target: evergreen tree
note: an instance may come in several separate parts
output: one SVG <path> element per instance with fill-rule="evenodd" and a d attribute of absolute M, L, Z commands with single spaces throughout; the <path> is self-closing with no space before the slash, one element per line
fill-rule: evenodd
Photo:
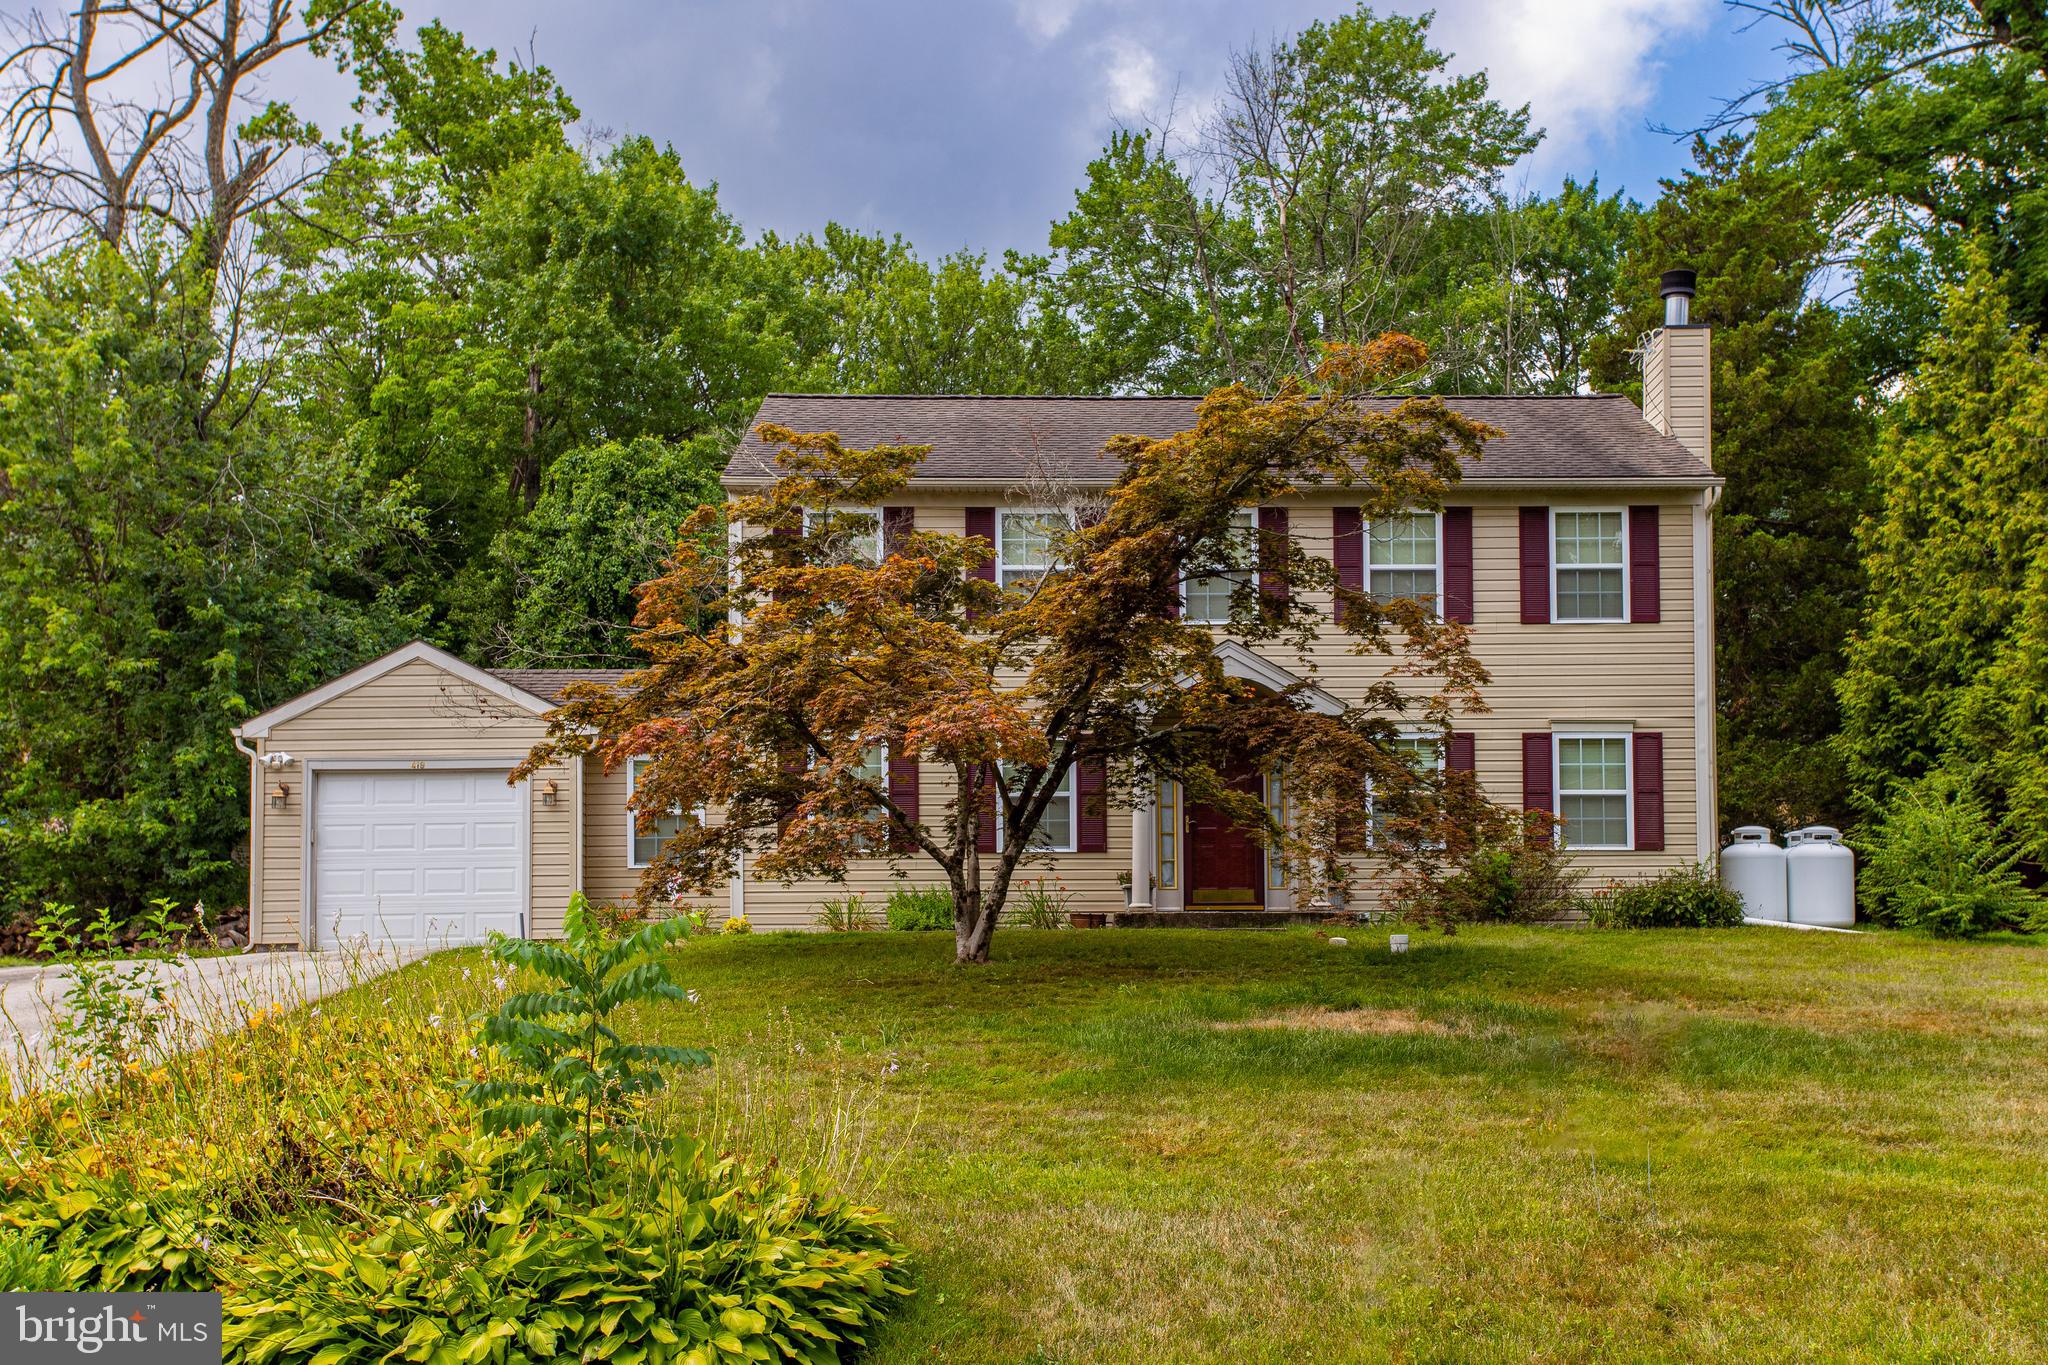
<path fill-rule="evenodd" d="M 1641 399 L 1636 339 L 1662 318 L 1656 283 L 1661 270 L 1685 265 L 1699 272 L 1693 320 L 1713 327 L 1713 459 L 1727 483 L 1714 518 L 1721 814 L 1725 824 L 1762 823 L 1785 829 L 1819 821 L 1842 823 L 1849 813 L 1842 763 L 1829 743 L 1841 724 L 1833 688 L 1864 581 L 1852 534 L 1867 497 L 1867 454 L 1875 420 L 1854 320 L 1813 299 L 1815 277 L 1827 264 L 1827 241 L 1810 191 L 1792 174 L 1756 165 L 1740 141 L 1695 145 L 1697 168 L 1665 183 L 1621 271 L 1622 325 L 1594 348 L 1595 382 Z"/>
<path fill-rule="evenodd" d="M 2048 862 L 2048 636 L 2042 603 L 2048 575 L 2048 364 L 2034 347 L 2032 329 L 2014 326 L 2003 281 L 1993 274 L 1987 253 L 1976 252 L 1964 284 L 1947 291 L 1941 321 L 1889 419 L 1872 462 L 1879 506 L 1858 532 L 1869 576 L 1869 594 L 1839 684 L 1845 726 L 1838 742 L 1858 802 L 1869 811 L 1884 809 L 1902 785 L 1941 766 L 1967 773 L 1996 814 L 2010 817 L 2036 862 Z"/>

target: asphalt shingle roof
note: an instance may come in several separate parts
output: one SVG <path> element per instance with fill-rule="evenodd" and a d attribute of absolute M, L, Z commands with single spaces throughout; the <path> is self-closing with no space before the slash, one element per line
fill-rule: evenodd
<path fill-rule="evenodd" d="M 545 701 L 559 704 L 564 689 L 572 682 L 616 683 L 626 675 L 627 670 L 617 669 L 493 669 L 488 671 L 495 677 Z"/>
<path fill-rule="evenodd" d="M 1117 471 L 1100 452 L 1110 436 L 1128 433 L 1162 438 L 1192 426 L 1197 397 L 1050 397 L 772 394 L 767 397 L 724 470 L 727 482 L 774 478 L 773 448 L 754 434 L 753 426 L 770 421 L 800 431 L 834 431 L 852 448 L 898 443 L 932 445 L 916 480 L 1007 484 L 1036 475 L 1070 481 L 1109 483 Z M 1446 399 L 1453 409 L 1507 433 L 1487 445 L 1483 460 L 1468 465 L 1465 477 L 1476 482 L 1579 480 L 1711 483 L 1715 474 L 1679 442 L 1650 426 L 1634 404 L 1619 395 L 1555 397 L 1460 396 Z M 1363 400 L 1387 408 L 1398 400 Z"/>

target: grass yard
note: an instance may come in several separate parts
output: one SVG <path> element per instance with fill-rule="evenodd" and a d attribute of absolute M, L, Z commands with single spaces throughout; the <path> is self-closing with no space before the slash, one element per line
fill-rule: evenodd
<path fill-rule="evenodd" d="M 1761 931 L 1610 933 L 1495 928 L 1420 935 L 1405 959 L 1371 947 L 1328 948 L 1306 933 L 1003 931 L 992 967 L 955 969 L 947 935 L 869 934 L 704 939 L 682 947 L 679 978 L 703 994 L 700 1006 L 641 1021 L 647 1031 L 720 1049 L 716 1072 L 684 1085 L 795 1149 L 829 1147 L 843 1177 L 892 1213 L 921 1258 L 922 1291 L 875 1356 L 882 1361 L 1455 1360 L 2038 1360 L 2048 1355 L 2048 956 L 2038 947 Z M 822 1130 L 851 1111 L 868 1126 L 864 1144 Z M 457 971 L 458 957 L 413 970 Z"/>

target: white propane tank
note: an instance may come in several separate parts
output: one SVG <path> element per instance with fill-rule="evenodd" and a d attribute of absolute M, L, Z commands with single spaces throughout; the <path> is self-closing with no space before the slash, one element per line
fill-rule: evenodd
<path fill-rule="evenodd" d="M 1854 853 L 1841 842 L 1839 831 L 1827 826 L 1811 826 L 1788 835 L 1785 857 L 1788 919 L 1794 923 L 1845 928 L 1855 923 Z"/>
<path fill-rule="evenodd" d="M 1722 851 L 1720 871 L 1722 882 L 1742 900 L 1745 916 L 1784 922 L 1788 917 L 1787 851 L 1771 842 L 1769 829 L 1759 826 L 1743 826 L 1731 830 L 1732 842 Z"/>

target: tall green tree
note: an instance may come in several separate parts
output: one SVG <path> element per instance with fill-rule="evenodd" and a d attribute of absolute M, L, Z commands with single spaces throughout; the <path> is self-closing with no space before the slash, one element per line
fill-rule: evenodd
<path fill-rule="evenodd" d="M 769 271 L 783 273 L 795 291 L 786 321 L 794 354 L 776 386 L 790 391 L 926 393 L 1036 393 L 1077 391 L 1086 383 L 1072 368 L 1076 339 L 1065 316 L 1039 308 L 1035 260 L 1021 259 L 1009 267 L 989 268 L 984 257 L 962 250 L 927 263 L 902 238 L 863 234 L 831 222 L 820 236 L 805 234 L 787 242 L 767 233 L 757 247 Z"/>
<path fill-rule="evenodd" d="M 1829 261 L 1829 235 L 1811 187 L 1790 171 L 1757 164 L 1739 139 L 1695 143 L 1696 167 L 1669 181 L 1645 220 L 1620 273 L 1621 323 L 1594 348 L 1593 373 L 1601 387 L 1641 397 L 1636 339 L 1659 323 L 1658 274 L 1683 265 L 1699 272 L 1693 320 L 1713 327 L 1713 460 L 1727 483 L 1714 517 L 1721 808 L 1725 821 L 1791 827 L 1819 821 L 1841 824 L 1851 816 L 1844 770 L 1831 741 L 1842 724 L 1833 688 L 1865 582 L 1852 534 L 1868 499 L 1867 451 L 1874 438 L 1875 408 L 1858 322 L 1814 297 Z"/>
<path fill-rule="evenodd" d="M 2031 327 L 2015 326 L 2005 288 L 1985 253 L 1978 253 L 1963 284 L 1946 291 L 1940 323 L 1890 417 L 1872 464 L 1881 502 L 1859 531 L 1871 585 L 1839 685 L 1845 725 L 1838 742 L 1857 800 L 1872 811 L 1885 807 L 1902 785 L 1942 766 L 1964 774 L 1997 815 L 2010 817 L 2035 863 L 2048 865 L 2048 623 L 2042 605 L 2048 570 L 2048 368 Z"/>
<path fill-rule="evenodd" d="M 389 514 L 330 445 L 306 439 L 290 415 L 268 402 L 247 368 L 226 367 L 211 263 L 196 249 L 135 264 L 97 245 L 13 270 L 0 297 L 0 746 L 11 758 L 0 775 L 0 914 L 37 909 L 43 900 L 133 910 L 152 894 L 238 904 L 247 874 L 235 857 L 246 827 L 248 765 L 232 750 L 230 726 L 407 636 L 415 623 L 382 608 L 355 583 L 357 551 Z"/>
<path fill-rule="evenodd" d="M 532 513 L 500 539 L 494 552 L 515 604 L 510 619 L 497 624 L 499 635 L 488 642 L 485 652 L 514 666 L 629 667 L 640 661 L 630 645 L 638 588 L 658 575 L 685 521 L 701 507 L 723 501 L 716 473 L 731 442 L 720 432 L 679 443 L 648 436 L 567 451 L 551 465 Z"/>
<path fill-rule="evenodd" d="M 1760 89 L 1738 113 L 1758 112 L 1757 147 L 1763 159 L 1790 168 L 1816 192 L 1843 255 L 1856 263 L 1865 308 L 1883 313 L 1889 375 L 1909 369 L 1934 322 L 1938 282 L 1959 282 L 1968 271 L 1968 251 L 1982 248 L 2011 291 L 2016 318 L 2038 327 L 2048 324 L 2048 89 L 2048 10 L 2036 0 L 1907 0 L 1882 5 L 1860 0 L 1763 0 L 1747 7 L 1777 17 L 1795 65 L 1792 76 Z"/>
<path fill-rule="evenodd" d="M 1321 342 L 1357 342 L 1397 327 L 1429 342 L 1438 368 L 1458 369 L 1460 333 L 1450 322 L 1461 224 L 1496 195 L 1501 172 L 1537 145 L 1526 108 L 1508 109 L 1491 97 L 1484 75 L 1449 76 L 1446 56 L 1429 43 L 1430 17 L 1378 16 L 1363 5 L 1348 15 L 1311 25 L 1291 39 L 1233 57 L 1226 96 L 1194 142 L 1181 146 L 1170 133 L 1119 132 L 1090 167 L 1072 213 L 1054 226 L 1047 295 L 1089 338 L 1089 387 L 1184 390 L 1240 380 L 1263 388 L 1312 371 Z"/>

